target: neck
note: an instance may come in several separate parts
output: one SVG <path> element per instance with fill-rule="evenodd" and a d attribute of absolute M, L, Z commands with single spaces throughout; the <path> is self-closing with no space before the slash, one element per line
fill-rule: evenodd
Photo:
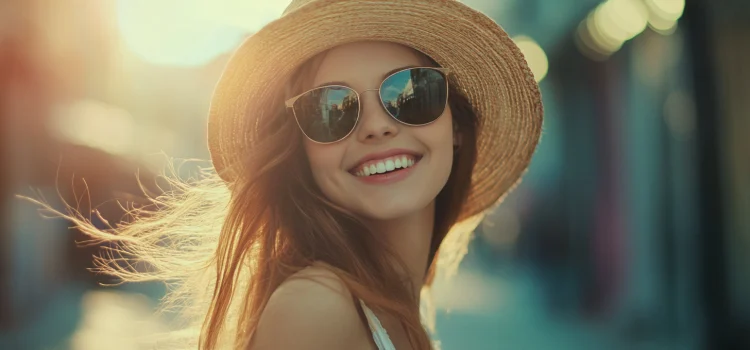
<path fill-rule="evenodd" d="M 404 277 L 411 285 L 415 300 L 419 302 L 421 288 L 425 278 L 434 226 L 435 206 L 434 200 L 430 205 L 412 214 L 392 220 L 373 220 L 368 223 L 373 228 L 375 233 L 384 235 L 388 243 L 397 255 L 406 264 L 406 271 L 401 271 Z"/>

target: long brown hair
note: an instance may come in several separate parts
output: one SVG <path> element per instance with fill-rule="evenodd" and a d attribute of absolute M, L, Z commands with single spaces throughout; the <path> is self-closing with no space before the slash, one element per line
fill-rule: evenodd
<path fill-rule="evenodd" d="M 315 262 L 322 262 L 336 274 L 355 296 L 372 308 L 400 320 L 414 349 L 431 349 L 430 339 L 420 320 L 420 305 L 396 271 L 404 266 L 382 238 L 374 234 L 352 213 L 328 200 L 313 181 L 298 127 L 283 107 L 283 99 L 308 87 L 325 52 L 301 66 L 290 80 L 286 92 L 278 94 L 278 114 L 267 123 L 258 126 L 257 141 L 244 158 L 244 176 L 227 185 L 210 169 L 203 170 L 198 178 L 184 180 L 174 176 L 165 176 L 172 188 L 161 195 L 150 198 L 151 206 L 130 209 L 128 222 L 102 231 L 71 207 L 67 214 L 56 213 L 71 220 L 92 238 L 119 243 L 108 253 L 96 259 L 97 270 L 128 282 L 154 280 L 165 281 L 169 288 L 162 305 L 165 310 L 178 309 L 183 316 L 184 326 L 160 341 L 165 345 L 176 339 L 178 344 L 206 349 L 229 346 L 245 348 L 258 324 L 261 314 L 273 292 L 288 277 Z M 457 152 L 447 184 L 436 198 L 435 222 L 425 287 L 433 283 L 440 244 L 457 221 L 467 196 L 476 155 L 477 117 L 465 96 L 451 84 L 449 103 L 462 143 Z M 454 240 L 463 246 L 449 249 L 464 252 L 467 239 Z M 145 263 L 148 268 L 135 268 L 133 262 Z M 199 340 L 194 339 L 196 327 L 201 327 Z M 432 65 L 438 65 L 428 57 L 424 57 Z"/>

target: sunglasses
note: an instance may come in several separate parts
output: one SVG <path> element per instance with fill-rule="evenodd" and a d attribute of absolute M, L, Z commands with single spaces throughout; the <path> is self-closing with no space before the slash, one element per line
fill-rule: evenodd
<path fill-rule="evenodd" d="M 448 89 L 447 68 L 424 67 L 415 67 L 401 70 L 389 75 L 383 80 L 378 89 L 369 89 L 362 92 L 378 90 L 381 105 L 390 116 L 400 123 L 411 126 L 423 126 L 436 121 L 443 113 L 447 105 Z M 349 87 L 341 85 L 328 85 L 311 89 L 285 101 L 286 107 L 292 109 L 295 118 L 302 132 L 313 142 L 325 144 L 341 141 L 353 132 L 361 115 L 361 98 L 358 92 Z"/>

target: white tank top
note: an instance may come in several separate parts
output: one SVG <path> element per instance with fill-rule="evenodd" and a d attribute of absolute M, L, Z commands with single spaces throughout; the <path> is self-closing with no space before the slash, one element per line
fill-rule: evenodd
<path fill-rule="evenodd" d="M 378 349 L 379 350 L 396 350 L 387 333 L 374 313 L 365 304 L 362 300 L 359 300 L 360 304 L 367 319 L 369 327 L 373 336 L 374 341 Z"/>

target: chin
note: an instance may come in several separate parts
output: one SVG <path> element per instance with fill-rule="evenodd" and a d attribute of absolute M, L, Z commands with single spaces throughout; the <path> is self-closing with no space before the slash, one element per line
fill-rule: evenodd
<path fill-rule="evenodd" d="M 418 212 L 426 208 L 431 202 L 430 200 L 417 200 L 413 197 L 408 200 L 396 200 L 396 199 L 388 201 L 373 201 L 368 203 L 364 203 L 358 211 L 357 209 L 357 214 L 367 219 L 374 220 L 386 221 L 398 219 Z"/>

